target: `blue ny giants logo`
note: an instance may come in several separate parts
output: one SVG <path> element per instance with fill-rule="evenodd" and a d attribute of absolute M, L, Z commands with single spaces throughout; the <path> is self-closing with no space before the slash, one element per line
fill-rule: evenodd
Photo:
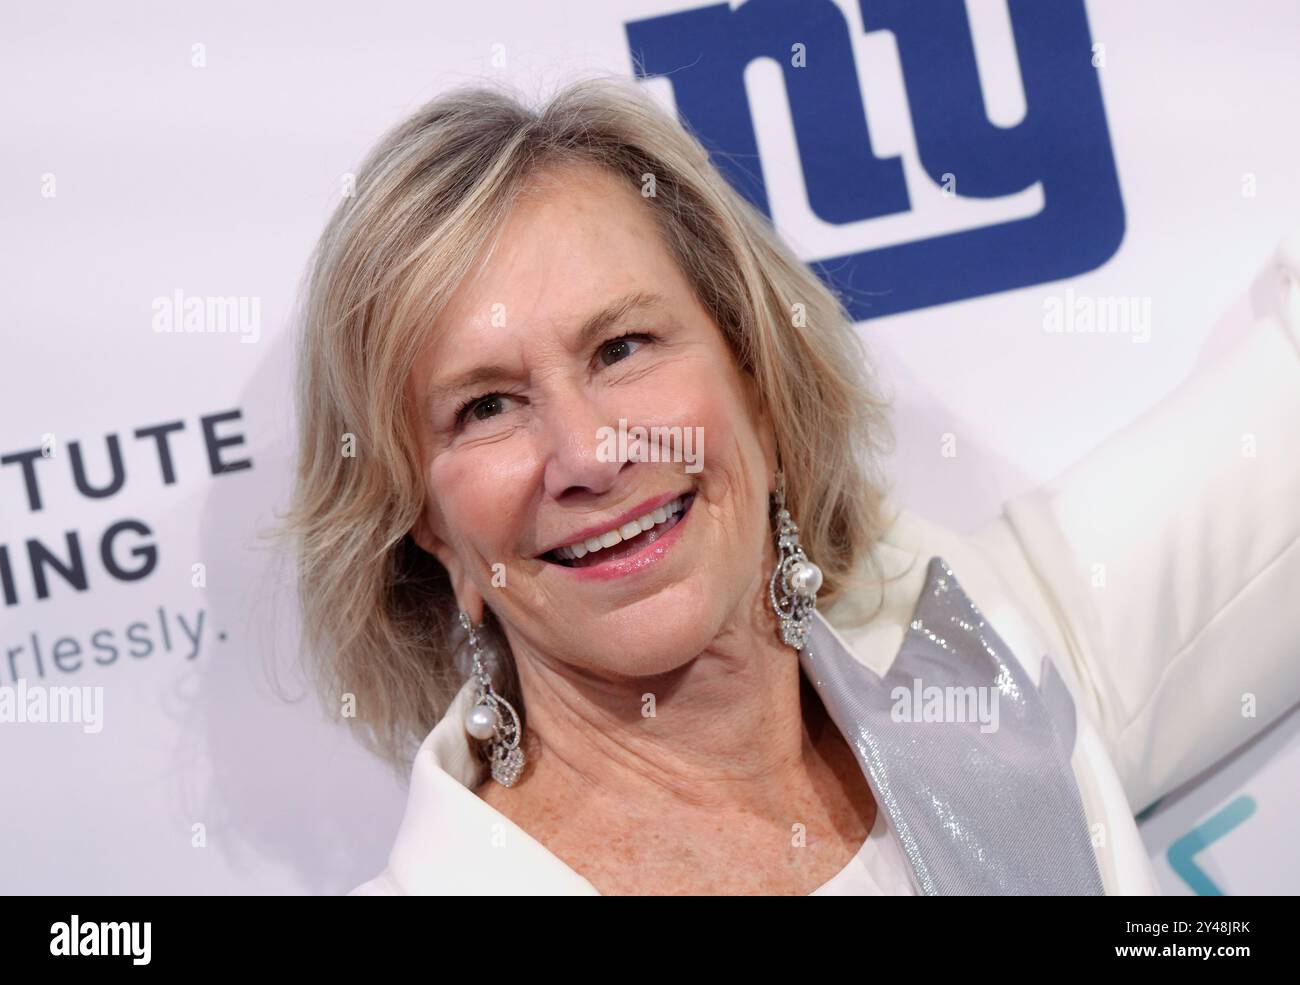
<path fill-rule="evenodd" d="M 986 115 L 965 0 L 858 0 L 865 31 L 891 31 L 896 43 L 920 165 L 937 186 L 957 175 L 960 198 L 996 199 L 1041 186 L 1043 207 L 1033 215 L 819 259 L 813 263 L 857 321 L 1065 278 L 1097 268 L 1118 250 L 1126 225 L 1083 0 L 1006 0 L 1024 92 L 1025 114 L 1013 127 L 996 126 Z M 743 72 L 755 59 L 770 58 L 781 68 L 810 210 L 825 223 L 839 225 L 910 212 L 913 208 L 899 157 L 876 157 L 872 150 L 848 22 L 832 0 L 749 0 L 735 8 L 723 3 L 628 23 L 625 29 L 638 76 L 669 78 L 679 113 L 711 151 L 716 166 L 762 212 L 771 214 Z M 808 53 L 804 66 L 793 65 L 792 48 L 800 43 Z"/>

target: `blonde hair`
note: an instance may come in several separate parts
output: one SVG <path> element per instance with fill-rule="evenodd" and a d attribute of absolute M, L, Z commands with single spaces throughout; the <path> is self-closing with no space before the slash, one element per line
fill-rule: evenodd
<path fill-rule="evenodd" d="M 846 588 L 890 520 L 881 461 L 894 443 L 886 401 L 877 393 L 867 356 L 838 297 L 779 239 L 771 226 L 715 169 L 702 145 L 632 81 L 592 77 L 566 86 L 537 112 L 497 87 L 477 86 L 453 90 L 432 100 L 381 138 L 356 174 L 355 192 L 337 207 L 314 250 L 300 299 L 297 395 L 299 446 L 293 499 L 278 531 L 291 542 L 309 670 L 327 703 L 355 694 L 360 740 L 401 769 L 465 683 L 465 666 L 457 664 L 457 605 L 443 566 L 413 543 L 411 532 L 424 509 L 417 422 L 405 382 L 438 312 L 480 259 L 520 194 L 543 169 L 583 162 L 602 166 L 638 188 L 653 180 L 653 195 L 644 196 L 669 249 L 745 371 L 751 374 L 771 416 L 786 480 L 787 501 L 807 553 L 825 572 L 818 604 L 831 601 Z M 508 653 L 493 683 L 524 711 Z M 499 627 L 486 620 L 495 649 L 505 650 Z"/>

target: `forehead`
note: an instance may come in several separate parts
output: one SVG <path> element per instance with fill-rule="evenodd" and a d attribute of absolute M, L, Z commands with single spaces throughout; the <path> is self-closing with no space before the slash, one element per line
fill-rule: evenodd
<path fill-rule="evenodd" d="M 620 296 L 640 290 L 655 291 L 669 300 L 685 300 L 690 288 L 663 242 L 657 222 L 635 184 L 603 168 L 583 163 L 550 170 L 534 179 L 521 195 L 495 239 L 494 246 L 475 272 L 450 298 L 434 334 L 445 337 L 505 323 L 532 329 L 573 327 L 599 307 Z"/>

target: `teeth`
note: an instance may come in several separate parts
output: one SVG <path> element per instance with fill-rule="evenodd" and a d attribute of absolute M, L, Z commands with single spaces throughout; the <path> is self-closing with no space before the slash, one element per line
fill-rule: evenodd
<path fill-rule="evenodd" d="M 614 546 L 666 521 L 681 512 L 683 500 L 679 498 L 615 529 L 606 532 L 597 537 L 593 537 L 556 549 L 555 553 L 559 558 L 568 560 L 579 559 L 591 553 Z"/>

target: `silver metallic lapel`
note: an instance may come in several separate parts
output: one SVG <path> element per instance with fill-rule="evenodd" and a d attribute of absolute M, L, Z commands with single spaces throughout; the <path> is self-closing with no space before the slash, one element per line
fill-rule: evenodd
<path fill-rule="evenodd" d="M 933 556 L 910 625 L 893 665 L 883 679 L 851 654 L 822 617 L 815 614 L 809 639 L 799 658 L 834 721 L 853 748 L 880 806 L 884 809 L 910 861 L 918 890 L 925 894 L 1102 894 L 1104 889 L 1070 759 L 1074 742 L 1074 707 L 1067 689 L 1049 659 L 1037 689 L 1004 642 L 971 601 L 943 559 Z"/>

